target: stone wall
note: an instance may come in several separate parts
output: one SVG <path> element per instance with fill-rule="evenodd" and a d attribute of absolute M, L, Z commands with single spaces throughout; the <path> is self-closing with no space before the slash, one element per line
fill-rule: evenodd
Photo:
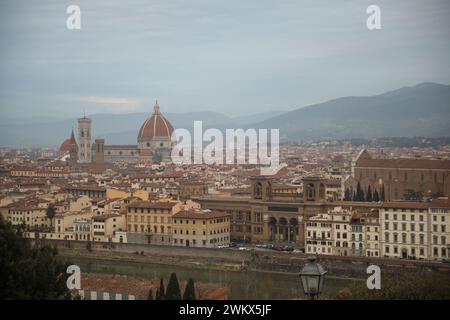
<path fill-rule="evenodd" d="M 96 254 L 103 259 L 120 260 L 131 260 L 146 263 L 156 262 L 166 264 L 176 264 L 220 269 L 226 265 L 235 265 L 234 269 L 243 271 L 248 270 L 275 272 L 298 273 L 306 262 L 308 255 L 304 254 L 278 252 L 270 250 L 262 251 L 244 251 L 232 249 L 188 248 L 182 247 L 117 243 L 112 244 L 104 243 L 92 243 L 90 251 L 87 251 L 87 242 L 77 241 L 51 240 L 46 239 L 45 243 L 58 246 L 67 254 L 73 250 L 74 254 L 92 256 L 95 260 Z M 367 278 L 367 266 L 374 264 L 380 266 L 383 272 L 394 274 L 409 271 L 450 271 L 450 264 L 434 262 L 417 261 L 394 259 L 377 259 L 361 257 L 318 256 L 317 260 L 328 272 L 330 276 L 354 278 Z"/>

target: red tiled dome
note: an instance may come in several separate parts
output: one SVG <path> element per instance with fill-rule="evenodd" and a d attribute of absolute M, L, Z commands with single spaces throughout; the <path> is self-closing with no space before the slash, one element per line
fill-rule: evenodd
<path fill-rule="evenodd" d="M 61 145 L 59 149 L 60 152 L 69 152 L 71 148 L 71 145 L 70 138 L 69 138 L 65 140 Z"/>
<path fill-rule="evenodd" d="M 166 138 L 170 139 L 174 129 L 170 122 L 160 113 L 160 108 L 157 100 L 156 101 L 153 114 L 143 123 L 139 131 L 138 138 L 138 142 L 147 141 L 151 140 L 155 138 Z"/>
<path fill-rule="evenodd" d="M 73 131 L 72 129 L 71 137 L 65 140 L 61 145 L 59 149 L 60 152 L 71 152 L 69 151 L 73 148 L 71 147 L 77 148 L 77 144 L 74 135 Z"/>

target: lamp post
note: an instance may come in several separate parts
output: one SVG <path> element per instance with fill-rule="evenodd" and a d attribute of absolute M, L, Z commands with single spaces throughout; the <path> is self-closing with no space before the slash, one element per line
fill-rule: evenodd
<path fill-rule="evenodd" d="M 304 292 L 305 296 L 306 295 L 312 300 L 316 299 L 322 292 L 325 274 L 327 273 L 320 264 L 316 263 L 316 257 L 311 255 L 308 259 L 308 263 L 306 263 L 302 269 L 299 274 Z"/>

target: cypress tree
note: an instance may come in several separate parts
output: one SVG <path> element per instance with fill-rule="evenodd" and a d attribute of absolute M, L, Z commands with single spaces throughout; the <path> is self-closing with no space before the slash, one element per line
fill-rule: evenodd
<path fill-rule="evenodd" d="M 373 201 L 377 202 L 380 201 L 379 195 L 377 190 L 375 189 L 373 197 Z"/>
<path fill-rule="evenodd" d="M 350 188 L 346 188 L 344 196 L 344 201 L 351 201 L 351 193 L 349 189 Z"/>
<path fill-rule="evenodd" d="M 381 193 L 381 201 L 385 201 L 385 191 L 384 184 L 382 184 Z"/>
<path fill-rule="evenodd" d="M 160 286 L 157 292 L 159 291 L 159 300 L 165 300 L 166 294 L 164 284 L 164 282 L 162 278 L 160 280 Z"/>
<path fill-rule="evenodd" d="M 147 300 L 153 300 L 153 293 L 152 289 L 149 289 L 148 296 L 147 295 Z"/>
<path fill-rule="evenodd" d="M 160 292 L 160 288 L 157 288 L 155 296 L 155 300 L 162 300 L 161 294 Z"/>
<path fill-rule="evenodd" d="M 365 200 L 363 188 L 362 190 L 361 185 L 359 181 L 357 185 L 356 196 L 356 200 L 359 201 L 363 201 Z"/>
<path fill-rule="evenodd" d="M 47 217 L 50 221 L 50 226 L 52 229 L 53 225 L 53 220 L 56 214 L 56 209 L 55 209 L 53 204 L 51 204 L 47 207 L 46 211 L 46 215 Z"/>
<path fill-rule="evenodd" d="M 168 300 L 181 300 L 181 295 L 179 285 L 176 274 L 174 273 L 172 273 L 170 277 L 169 281 L 165 295 L 165 299 Z"/>
<path fill-rule="evenodd" d="M 372 200 L 372 192 L 371 187 L 369 184 L 366 197 L 366 201 L 371 202 L 372 202 L 373 198 Z"/>
<path fill-rule="evenodd" d="M 196 300 L 194 282 L 192 278 L 190 278 L 186 286 L 183 296 L 183 300 Z"/>

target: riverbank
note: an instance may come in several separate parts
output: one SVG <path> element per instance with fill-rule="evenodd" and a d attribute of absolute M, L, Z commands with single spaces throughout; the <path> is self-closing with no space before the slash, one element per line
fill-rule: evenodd
<path fill-rule="evenodd" d="M 293 274 L 298 273 L 307 261 L 307 254 L 291 253 L 255 249 L 250 250 L 174 247 L 151 245 L 94 243 L 87 249 L 86 243 L 81 242 L 53 241 L 48 244 L 57 246 L 61 255 L 84 256 L 97 259 L 105 259 L 111 261 L 126 261 L 192 268 L 228 271 L 251 271 Z M 363 257 L 318 256 L 317 261 L 324 266 L 330 276 L 342 278 L 367 279 L 367 267 L 374 264 L 380 267 L 386 274 L 397 274 L 410 271 L 443 272 L 450 272 L 450 265 L 438 262 L 391 259 L 379 259 Z"/>
<path fill-rule="evenodd" d="M 176 274 L 180 282 L 185 282 L 191 277 L 195 283 L 202 283 L 217 288 L 229 288 L 228 299 L 245 300 L 266 300 L 289 299 L 303 299 L 304 297 L 298 275 L 293 273 L 262 271 L 248 271 L 212 269 L 202 266 L 185 264 L 184 266 L 156 263 L 147 260 L 144 262 L 139 259 L 110 259 L 93 255 L 60 255 L 61 258 L 79 266 L 82 274 L 105 275 L 116 277 L 124 276 L 133 279 L 163 279 L 166 284 L 172 272 Z M 350 279 L 339 279 L 327 276 L 324 288 L 323 297 L 332 298 L 342 289 L 348 287 L 354 282 Z M 80 287 L 84 288 L 86 284 L 82 282 Z"/>
<path fill-rule="evenodd" d="M 221 287 L 230 286 L 229 299 L 253 299 L 257 300 L 274 299 L 302 299 L 303 295 L 298 273 L 306 261 L 308 255 L 256 250 L 247 251 L 232 249 L 209 249 L 155 246 L 126 244 L 120 246 L 97 243 L 88 249 L 85 243 L 74 244 L 65 241 L 54 243 L 58 248 L 60 258 L 80 266 L 82 273 L 114 275 L 122 275 L 136 278 L 168 280 L 172 272 L 176 273 L 180 281 L 187 281 L 190 277 L 196 282 L 202 282 Z M 437 274 L 450 275 L 448 265 L 421 261 L 405 261 L 389 259 L 370 259 L 358 257 L 348 257 L 318 256 L 318 261 L 328 271 L 323 297 L 333 299 L 342 289 L 352 287 L 356 281 L 365 281 L 367 277 L 367 266 L 374 264 L 379 266 L 384 274 L 391 274 L 395 277 L 407 273 L 420 271 L 430 275 Z"/>
<path fill-rule="evenodd" d="M 184 258 L 179 260 L 177 257 L 159 257 L 136 254 L 128 254 L 120 253 L 113 255 L 109 254 L 106 252 L 93 252 L 76 250 L 63 248 L 64 249 L 59 249 L 59 256 L 68 261 L 76 261 L 81 258 L 93 261 L 97 261 L 107 263 L 135 263 L 143 266 L 148 265 L 152 266 L 157 265 L 164 267 L 172 267 L 205 270 L 223 271 L 246 272 L 254 272 L 272 274 L 277 274 L 298 276 L 299 270 L 295 272 L 272 270 L 262 270 L 255 268 L 247 268 L 241 264 L 237 263 L 223 263 L 219 261 L 215 263 L 209 262 L 207 263 L 199 262 L 198 259 L 193 260 Z M 357 278 L 329 275 L 330 278 L 355 281 L 363 279 L 361 278 Z"/>

